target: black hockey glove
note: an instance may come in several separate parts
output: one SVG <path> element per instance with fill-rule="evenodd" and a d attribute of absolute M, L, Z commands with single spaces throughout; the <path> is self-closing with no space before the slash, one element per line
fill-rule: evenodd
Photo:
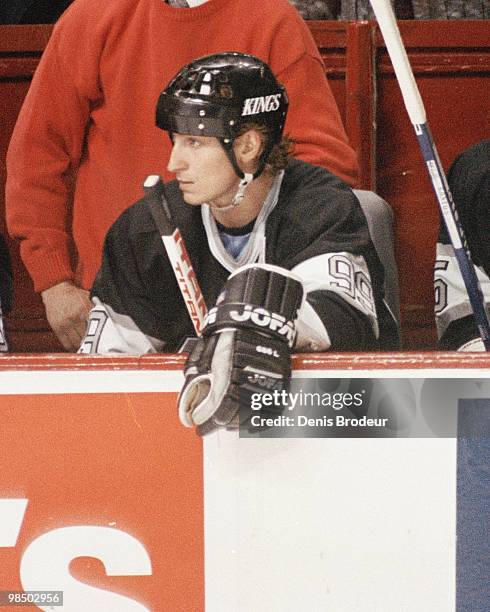
<path fill-rule="evenodd" d="M 187 360 L 184 372 L 185 383 L 179 397 L 179 416 L 182 423 L 189 427 L 196 426 L 200 436 L 220 427 L 235 428 L 239 426 L 240 412 L 251 417 L 251 394 L 271 392 L 288 388 L 291 373 L 290 356 L 295 336 L 295 319 L 303 297 L 303 288 L 301 282 L 286 270 L 275 266 L 257 264 L 243 267 L 231 275 L 225 285 L 224 294 L 216 306 L 209 311 L 202 334 Z"/>

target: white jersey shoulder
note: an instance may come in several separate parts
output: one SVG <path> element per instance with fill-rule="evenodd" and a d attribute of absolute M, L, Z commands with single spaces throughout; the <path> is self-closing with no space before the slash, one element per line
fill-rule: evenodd
<path fill-rule="evenodd" d="M 131 317 L 118 314 L 109 306 L 103 303 L 97 298 L 92 298 L 94 306 L 90 312 L 86 332 L 78 352 L 85 354 L 122 354 L 137 355 L 160 352 L 164 347 L 164 342 L 146 335 L 138 327 Z"/>
<path fill-rule="evenodd" d="M 292 271 L 302 279 L 306 293 L 321 290 L 326 290 L 336 293 L 344 300 L 363 314 L 368 317 L 376 338 L 380 337 L 371 279 L 367 265 L 362 256 L 346 252 L 336 252 L 319 255 L 303 262 L 294 267 Z"/>
<path fill-rule="evenodd" d="M 436 326 L 439 339 L 444 335 L 450 324 L 473 313 L 466 289 L 453 248 L 449 245 L 438 243 L 434 273 L 435 309 Z M 480 267 L 475 266 L 475 271 L 481 286 L 484 299 L 488 311 L 490 302 L 490 279 Z M 467 348 L 459 350 L 477 350 L 480 345 L 478 341 L 470 341 Z M 482 348 L 484 343 L 480 342 Z"/>

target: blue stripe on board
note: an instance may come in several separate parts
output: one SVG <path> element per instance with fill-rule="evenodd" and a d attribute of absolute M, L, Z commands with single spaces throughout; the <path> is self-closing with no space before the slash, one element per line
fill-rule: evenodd
<path fill-rule="evenodd" d="M 458 452 L 457 485 L 457 612 L 488 612 L 490 608 L 490 399 L 476 399 L 474 400 L 461 400 L 458 409 Z"/>

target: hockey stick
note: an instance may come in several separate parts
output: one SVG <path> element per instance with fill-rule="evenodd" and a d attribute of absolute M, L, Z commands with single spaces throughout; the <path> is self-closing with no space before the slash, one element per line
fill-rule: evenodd
<path fill-rule="evenodd" d="M 207 311 L 203 295 L 181 234 L 172 219 L 169 207 L 165 197 L 164 186 L 160 177 L 156 175 L 149 175 L 144 183 L 145 199 L 161 236 L 165 249 L 192 322 L 197 335 L 200 337 Z"/>
<path fill-rule="evenodd" d="M 370 0 L 374 12 L 380 27 L 402 94 L 405 106 L 416 133 L 421 151 L 427 166 L 432 184 L 459 266 L 480 335 L 486 350 L 490 352 L 490 324 L 485 308 L 481 288 L 473 266 L 462 227 L 459 220 L 454 202 L 429 127 L 424 106 L 401 37 L 390 0 Z"/>

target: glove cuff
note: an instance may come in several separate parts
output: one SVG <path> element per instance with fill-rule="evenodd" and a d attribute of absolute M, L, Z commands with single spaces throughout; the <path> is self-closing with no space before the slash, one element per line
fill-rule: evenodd
<path fill-rule="evenodd" d="M 224 295 L 218 300 L 218 304 L 208 312 L 203 333 L 206 336 L 224 329 L 248 328 L 268 336 L 272 336 L 282 340 L 292 347 L 294 342 L 295 330 L 294 322 L 302 302 L 304 290 L 301 281 L 286 270 L 275 266 L 253 265 L 242 268 L 230 276 L 225 286 Z"/>
<path fill-rule="evenodd" d="M 302 282 L 299 276 L 281 267 L 268 264 L 250 264 L 242 267 L 230 275 L 225 286 L 224 303 L 247 303 L 262 307 L 280 314 L 289 319 L 294 319 L 301 305 L 304 292 Z"/>

